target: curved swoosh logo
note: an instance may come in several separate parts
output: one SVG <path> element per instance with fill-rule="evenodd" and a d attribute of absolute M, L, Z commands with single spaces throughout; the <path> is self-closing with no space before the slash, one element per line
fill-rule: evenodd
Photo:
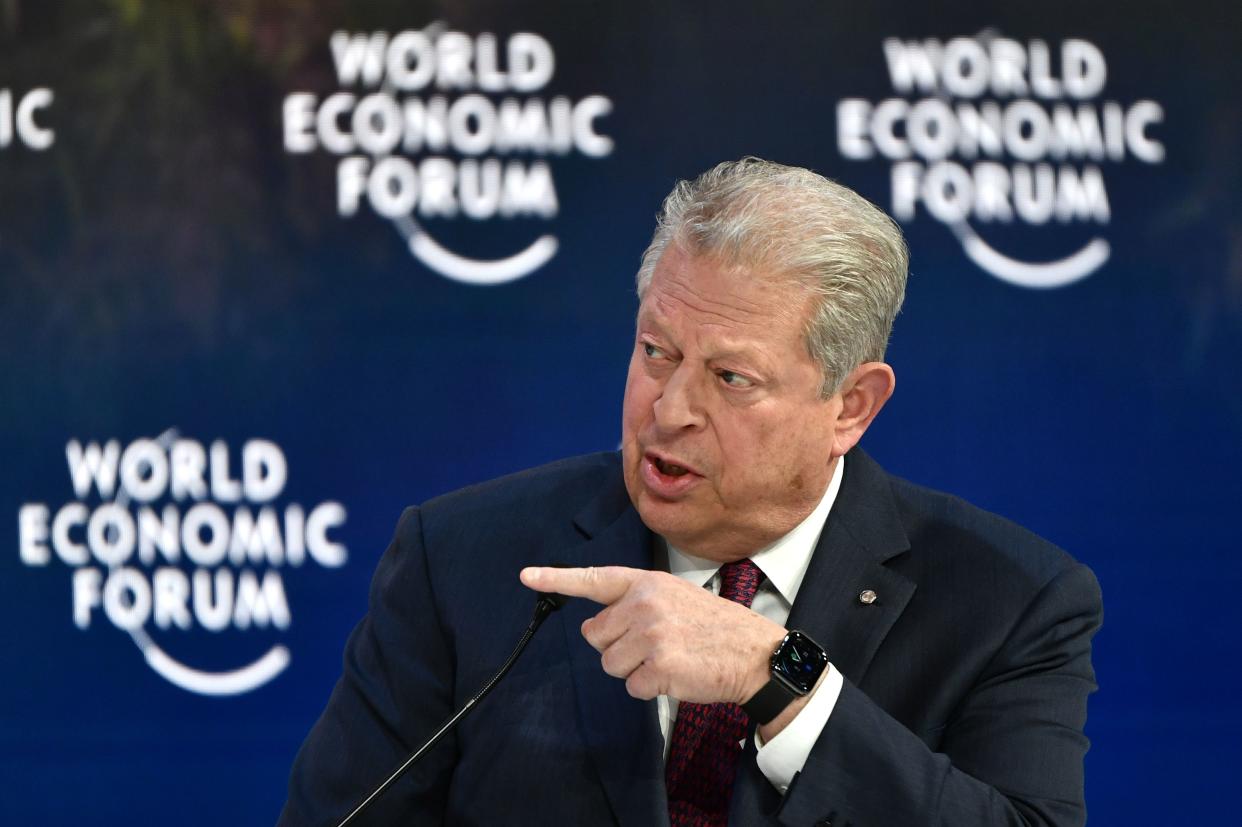
<path fill-rule="evenodd" d="M 392 221 L 406 240 L 412 254 L 425 265 L 448 278 L 459 282 L 480 286 L 499 285 L 519 279 L 542 267 L 557 253 L 558 240 L 550 235 L 541 236 L 525 249 L 515 255 L 495 260 L 480 260 L 463 257 L 445 248 L 437 242 L 410 217 L 401 217 Z"/>
<path fill-rule="evenodd" d="M 1035 289 L 1048 289 L 1062 287 L 1080 280 L 1094 272 L 1108 260 L 1111 250 L 1107 240 L 1094 238 L 1074 254 L 1055 261 L 1039 263 L 1028 263 L 1008 257 L 989 246 L 968 224 L 961 222 L 950 226 L 961 242 L 966 255 L 978 266 L 1002 280 L 1018 286 Z"/>
<path fill-rule="evenodd" d="M 177 661 L 167 654 L 142 630 L 135 630 L 130 632 L 149 666 L 159 675 L 180 688 L 203 695 L 212 696 L 225 696 L 241 694 L 257 688 L 269 682 L 287 667 L 291 659 L 288 649 L 281 645 L 274 646 L 260 658 L 242 668 L 220 673 L 212 673 L 191 668 Z"/>
<path fill-rule="evenodd" d="M 128 630 L 131 638 L 142 653 L 147 663 L 155 672 L 175 686 L 198 694 L 212 696 L 225 696 L 241 694 L 257 688 L 269 682 L 287 667 L 291 659 L 290 651 L 284 645 L 276 645 L 257 660 L 241 668 L 219 673 L 206 672 L 184 665 L 164 652 L 141 627 Z M 176 428 L 168 428 L 154 439 L 166 450 L 170 450 L 179 433 Z M 121 486 L 113 501 L 123 507 L 131 501 L 128 490 Z"/>

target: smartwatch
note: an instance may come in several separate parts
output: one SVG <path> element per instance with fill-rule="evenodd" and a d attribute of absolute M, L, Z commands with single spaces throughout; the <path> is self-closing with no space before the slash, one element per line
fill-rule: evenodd
<path fill-rule="evenodd" d="M 793 701 L 808 694 L 815 686 L 828 664 L 828 657 L 823 648 L 802 631 L 788 631 L 770 658 L 770 681 L 750 699 L 741 705 L 749 717 L 759 725 L 764 725 L 774 719 Z"/>

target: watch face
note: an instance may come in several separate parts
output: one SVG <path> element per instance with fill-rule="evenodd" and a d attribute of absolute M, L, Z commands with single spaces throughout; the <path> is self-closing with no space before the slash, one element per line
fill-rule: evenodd
<path fill-rule="evenodd" d="M 772 668 L 773 674 L 782 678 L 800 694 L 806 694 L 814 687 L 828 662 L 828 657 L 821 647 L 801 632 L 793 631 L 787 635 L 772 660 Z"/>

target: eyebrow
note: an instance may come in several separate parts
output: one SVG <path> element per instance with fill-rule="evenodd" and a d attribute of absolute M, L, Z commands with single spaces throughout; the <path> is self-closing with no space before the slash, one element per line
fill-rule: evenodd
<path fill-rule="evenodd" d="M 721 349 L 713 352 L 707 358 L 708 362 L 736 359 L 745 362 L 746 366 L 768 377 L 772 374 L 772 365 L 770 360 L 763 357 L 757 350 L 725 346 Z M 655 313 L 644 314 L 640 309 L 636 323 L 636 327 L 641 327 L 644 322 L 649 323 L 661 333 L 666 330 L 661 318 Z"/>
<path fill-rule="evenodd" d="M 710 362 L 736 360 L 743 362 L 742 366 L 766 377 L 770 377 L 772 373 L 770 362 L 753 351 L 743 350 L 727 350 L 713 354 L 708 360 Z"/>

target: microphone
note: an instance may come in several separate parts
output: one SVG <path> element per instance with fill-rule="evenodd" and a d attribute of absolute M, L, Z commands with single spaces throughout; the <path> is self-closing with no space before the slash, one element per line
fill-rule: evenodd
<path fill-rule="evenodd" d="M 545 619 L 552 613 L 563 606 L 569 598 L 560 594 L 539 592 L 537 598 L 533 616 L 511 654 L 494 676 L 485 683 L 481 689 L 454 714 L 396 770 L 357 805 L 336 827 L 345 827 L 355 820 L 363 810 L 375 800 L 403 775 L 425 754 L 461 721 L 499 682 L 510 670 Z"/>

